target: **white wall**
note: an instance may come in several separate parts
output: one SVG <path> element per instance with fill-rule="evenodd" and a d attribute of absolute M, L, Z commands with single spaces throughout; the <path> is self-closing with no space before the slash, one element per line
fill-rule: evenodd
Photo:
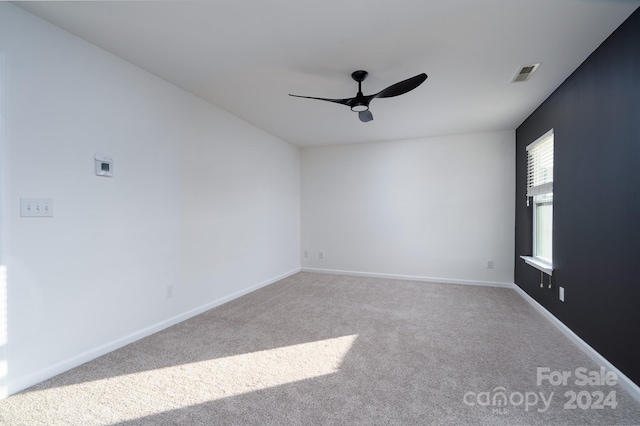
<path fill-rule="evenodd" d="M 515 132 L 507 132 L 462 135 L 422 139 L 326 147 L 303 148 L 302 153 L 302 250 L 310 252 L 308 258 L 301 257 L 303 268 L 345 271 L 370 274 L 387 274 L 462 282 L 513 283 Z M 494 270 L 485 269 L 487 260 L 494 260 Z M 319 251 L 324 251 L 325 259 L 319 259 Z"/>
<path fill-rule="evenodd" d="M 7 267 L 8 309 L 0 317 L 7 325 L 8 392 L 16 391 L 164 326 L 299 269 L 299 236 L 300 150 L 143 71 L 7 3 L 0 3 L 0 51 L 6 54 L 6 154 L 2 159 L 5 194 L 2 200 L 4 261 Z M 19 218 L 20 197 L 54 198 L 54 218 Z M 95 177 L 93 155 L 114 157 L 114 178 Z M 174 285 L 174 298 L 166 298 L 167 285 Z"/>

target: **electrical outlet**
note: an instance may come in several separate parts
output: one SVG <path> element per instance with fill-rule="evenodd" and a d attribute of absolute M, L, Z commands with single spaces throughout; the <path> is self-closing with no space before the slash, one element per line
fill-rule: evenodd
<path fill-rule="evenodd" d="M 171 298 L 173 297 L 173 293 L 174 287 L 173 285 L 168 285 L 166 289 L 166 298 Z"/>
<path fill-rule="evenodd" d="M 20 217 L 53 217 L 53 199 L 43 198 L 20 198 Z"/>
<path fill-rule="evenodd" d="M 493 269 L 494 267 L 494 261 L 492 260 L 487 260 L 486 265 L 486 269 Z"/>
<path fill-rule="evenodd" d="M 319 259 L 324 259 L 324 253 L 325 252 L 321 251 L 319 253 Z"/>
<path fill-rule="evenodd" d="M 303 253 L 303 257 L 306 258 L 310 257 L 309 256 L 308 250 L 307 252 L 306 249 Z"/>
<path fill-rule="evenodd" d="M 560 301 L 564 302 L 565 300 L 565 294 L 564 289 L 563 287 L 559 287 L 559 297 Z"/>

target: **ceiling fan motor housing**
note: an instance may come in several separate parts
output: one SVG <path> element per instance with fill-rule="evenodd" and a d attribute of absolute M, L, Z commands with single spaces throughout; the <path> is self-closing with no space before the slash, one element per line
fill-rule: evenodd
<path fill-rule="evenodd" d="M 368 72 L 363 70 L 358 70 L 351 74 L 352 78 L 358 83 L 358 90 L 357 97 L 353 98 L 353 102 L 349 105 L 352 111 L 356 112 L 360 112 L 365 111 L 369 109 L 368 100 L 364 98 L 361 89 L 361 83 L 365 80 L 368 75 Z"/>

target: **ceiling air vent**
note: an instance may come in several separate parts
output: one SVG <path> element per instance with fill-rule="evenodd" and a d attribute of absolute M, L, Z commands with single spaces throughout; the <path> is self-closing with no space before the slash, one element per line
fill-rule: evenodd
<path fill-rule="evenodd" d="M 540 63 L 535 64 L 527 65 L 521 67 L 517 72 L 512 80 L 512 83 L 519 82 L 523 82 L 529 80 L 534 71 L 539 67 Z"/>

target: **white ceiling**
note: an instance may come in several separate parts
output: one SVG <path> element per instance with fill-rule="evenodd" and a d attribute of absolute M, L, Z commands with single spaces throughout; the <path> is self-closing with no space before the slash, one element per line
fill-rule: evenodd
<path fill-rule="evenodd" d="M 514 129 L 588 57 L 640 4 L 638 0 L 223 0 L 202 1 L 122 1 L 18 2 L 19 6 L 95 44 L 293 144 L 300 146 L 338 144 Z M 375 121 L 363 124 L 348 107 L 327 102 L 289 97 L 288 93 L 329 98 L 355 97 L 357 85 L 349 75 L 356 69 L 368 70 L 369 76 L 362 86 L 365 94 L 376 93 L 387 86 L 423 72 L 430 77 L 419 88 L 399 97 L 373 100 L 370 105 Z M 512 84 L 511 80 L 520 66 L 539 62 L 540 66 L 529 82 Z"/>

